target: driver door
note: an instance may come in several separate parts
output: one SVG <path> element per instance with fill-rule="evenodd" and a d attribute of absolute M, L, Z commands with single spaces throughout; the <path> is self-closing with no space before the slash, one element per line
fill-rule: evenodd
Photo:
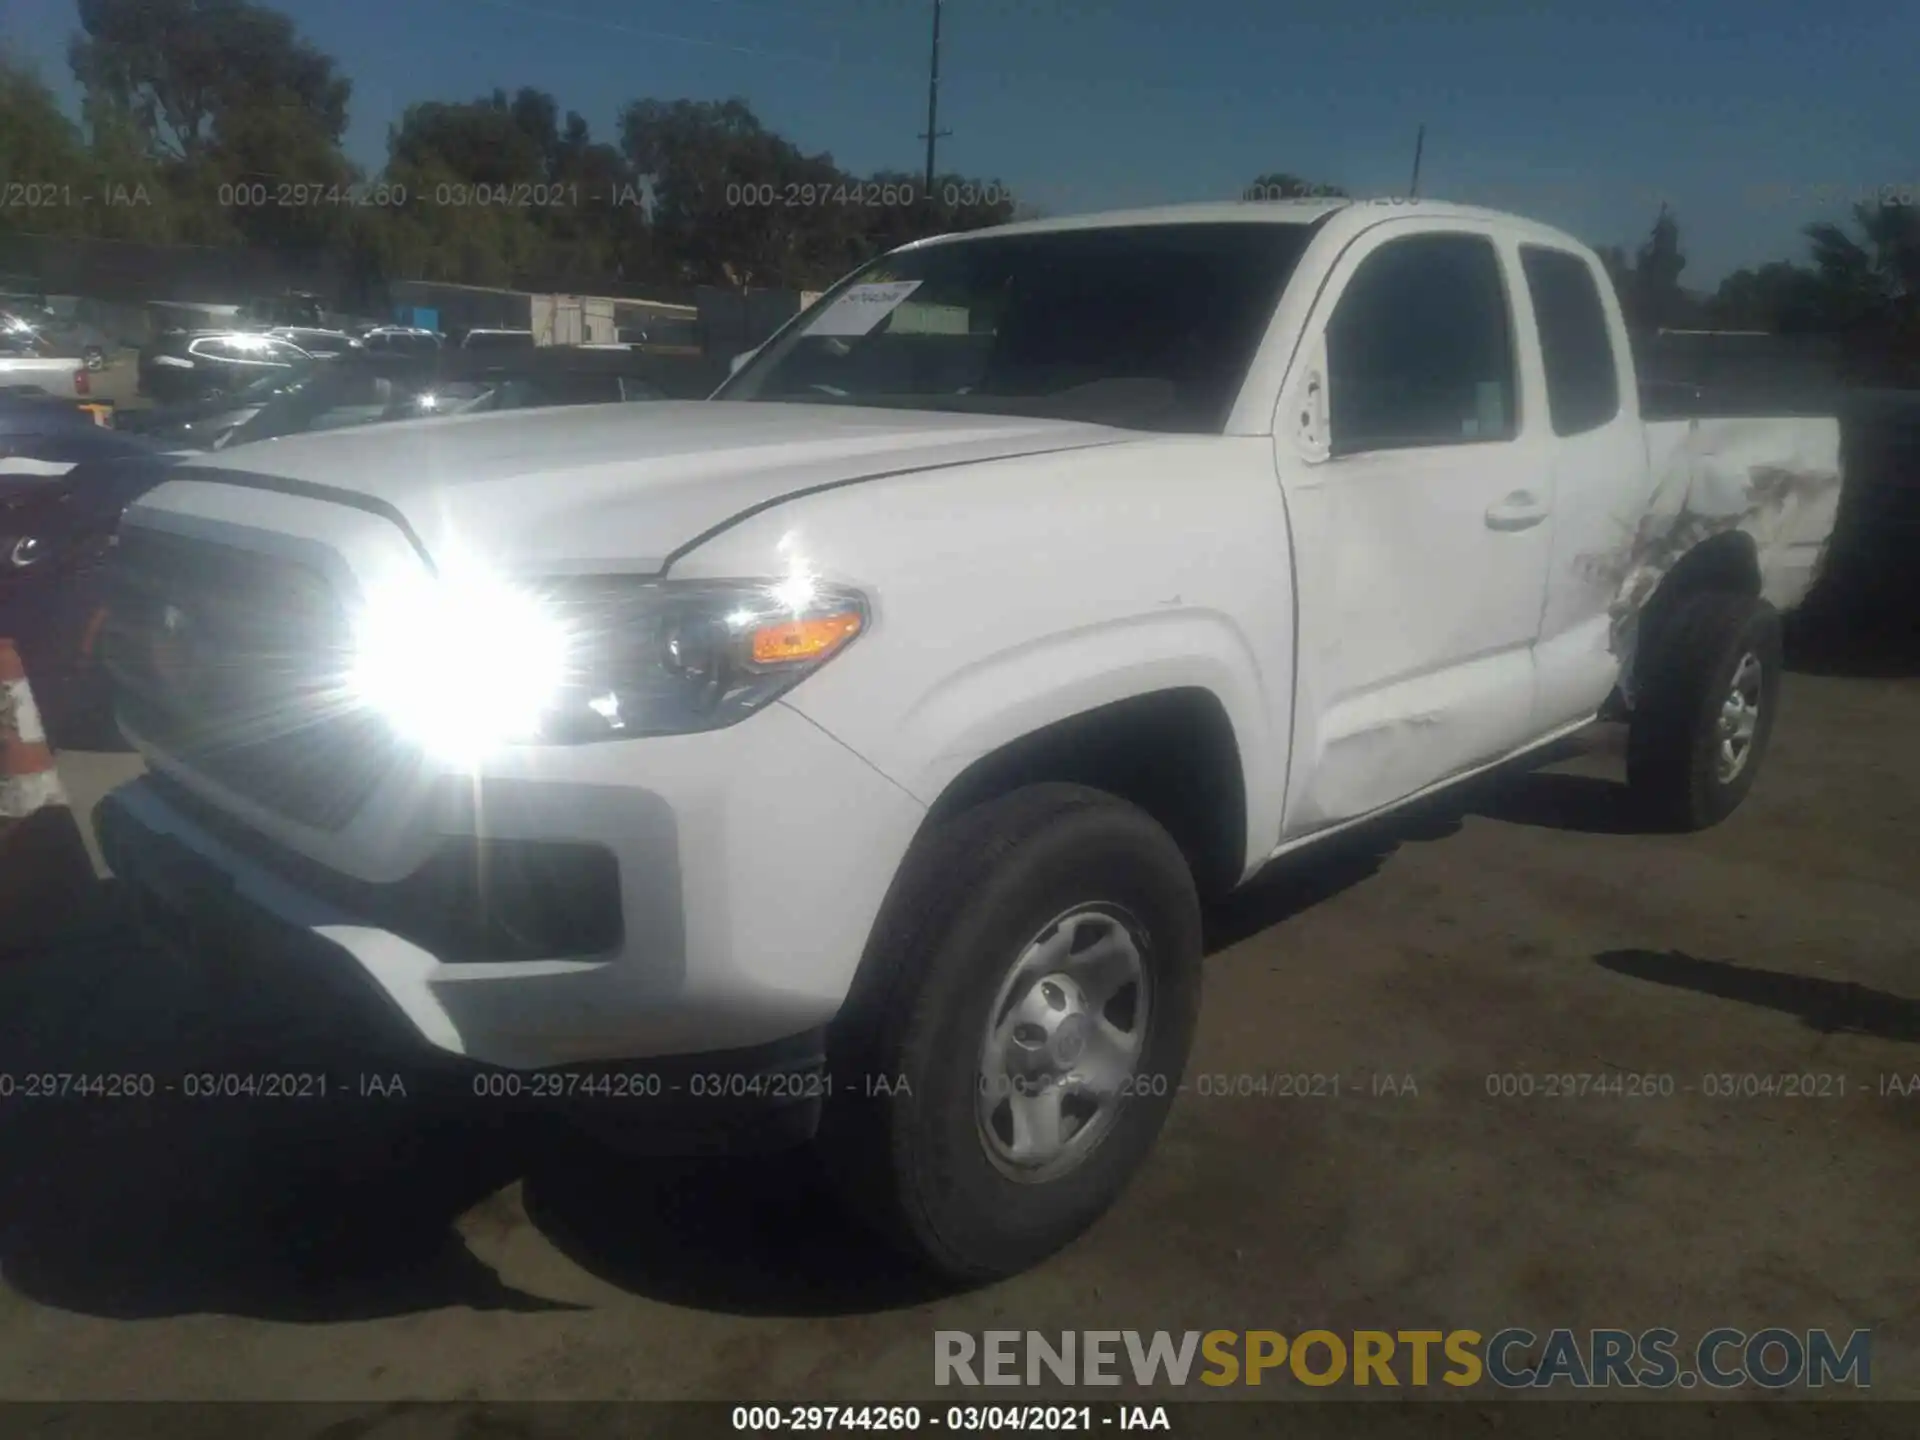
<path fill-rule="evenodd" d="M 1512 261 L 1498 240 L 1466 221 L 1389 220 L 1364 233 L 1342 256 L 1312 315 L 1276 427 L 1277 461 L 1293 534 L 1298 601 L 1297 720 L 1283 839 L 1374 812 L 1521 747 L 1529 737 L 1533 710 L 1534 650 L 1546 590 L 1550 531 L 1549 454 L 1529 432 L 1521 377 L 1527 364 L 1515 315 Z"/>

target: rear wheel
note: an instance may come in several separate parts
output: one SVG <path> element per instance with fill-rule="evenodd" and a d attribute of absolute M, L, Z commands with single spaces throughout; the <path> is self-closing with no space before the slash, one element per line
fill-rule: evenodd
<path fill-rule="evenodd" d="M 984 1280 L 1024 1270 L 1082 1234 L 1116 1200 L 1153 1145 L 1180 1083 L 1198 1005 L 1201 946 L 1198 899 L 1184 857 L 1167 833 L 1141 810 L 1097 791 L 1042 784 L 993 800 L 941 826 L 910 855 L 876 939 L 869 984 L 851 1000 L 831 1042 L 835 1089 L 820 1135 L 830 1172 L 855 1209 L 904 1250 L 954 1279 Z"/>
<path fill-rule="evenodd" d="M 1751 790 L 1768 746 L 1777 709 L 1783 661 L 1780 618 L 1765 601 L 1725 592 L 1704 592 L 1682 601 L 1669 617 L 1649 652 L 1629 730 L 1628 777 L 1637 800 L 1655 823 L 1672 830 L 1699 830 L 1715 825 L 1732 813 Z"/>

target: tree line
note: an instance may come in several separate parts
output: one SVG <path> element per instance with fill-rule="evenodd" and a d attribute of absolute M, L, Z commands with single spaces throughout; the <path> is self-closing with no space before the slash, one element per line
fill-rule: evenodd
<path fill-rule="evenodd" d="M 76 123 L 31 69 L 0 55 L 0 230 L 209 246 L 248 245 L 331 254 L 366 286 L 391 277 L 503 286 L 535 277 L 642 284 L 818 289 L 874 253 L 926 234 L 978 228 L 1030 213 L 999 180 L 940 174 L 928 195 L 923 176 L 892 170 L 861 176 L 767 128 L 746 102 L 636 99 L 620 110 L 614 136 L 595 138 L 584 118 L 537 89 L 410 105 L 389 132 L 386 163 L 369 175 L 343 152 L 352 83 L 284 14 L 249 0 L 78 0 L 80 26 L 67 51 L 83 104 Z M 1920 210 L 1885 203 L 1856 206 L 1848 223 L 1808 226 L 1806 256 L 1734 272 L 1706 295 L 1686 289 L 1678 218 L 1664 207 L 1639 247 L 1601 247 L 1633 326 L 1835 333 L 1874 352 L 1920 357 Z M 1273 171 L 1248 184 L 1251 199 L 1346 194 L 1340 186 Z"/>

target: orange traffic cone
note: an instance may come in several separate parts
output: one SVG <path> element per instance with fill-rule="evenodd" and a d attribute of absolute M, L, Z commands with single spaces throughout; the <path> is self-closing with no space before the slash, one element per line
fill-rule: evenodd
<path fill-rule="evenodd" d="M 79 933 L 96 923 L 105 901 L 77 823 L 70 809 L 14 641 L 0 638 L 0 953 L 46 945 Z"/>

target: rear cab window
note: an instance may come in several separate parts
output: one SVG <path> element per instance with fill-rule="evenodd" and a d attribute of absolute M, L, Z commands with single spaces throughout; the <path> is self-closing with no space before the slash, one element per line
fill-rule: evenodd
<path fill-rule="evenodd" d="M 1535 245 L 1520 246 L 1523 272 L 1533 307 L 1545 374 L 1549 415 L 1555 435 L 1566 438 L 1607 425 L 1620 414 L 1621 398 L 1617 361 L 1599 284 L 1591 265 L 1576 253 Z"/>

